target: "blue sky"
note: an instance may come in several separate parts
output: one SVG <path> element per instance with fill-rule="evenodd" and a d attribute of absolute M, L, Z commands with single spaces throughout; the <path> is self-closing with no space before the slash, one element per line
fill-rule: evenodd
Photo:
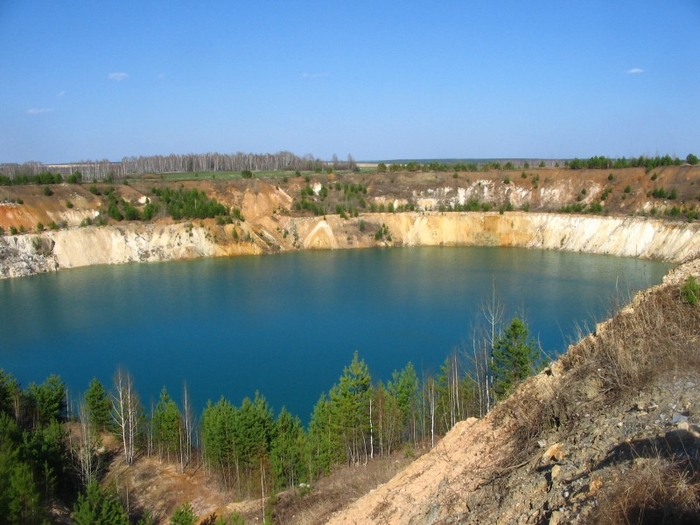
<path fill-rule="evenodd" d="M 654 155 L 700 153 L 700 0 L 574 1 L 291 1 L 79 1 L 0 0 L 0 162 L 59 162 L 174 153 L 291 151 L 323 158 L 352 154 L 355 159 L 512 157 L 551 158 Z"/>

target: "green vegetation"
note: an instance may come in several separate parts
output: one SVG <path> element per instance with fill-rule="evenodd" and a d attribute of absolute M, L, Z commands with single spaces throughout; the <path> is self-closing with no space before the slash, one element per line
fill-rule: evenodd
<path fill-rule="evenodd" d="M 675 200 L 677 197 L 677 192 L 675 188 L 667 192 L 663 187 L 659 188 L 656 188 L 651 192 L 651 196 L 655 198 L 662 199 Z"/>
<path fill-rule="evenodd" d="M 194 510 L 189 502 L 186 502 L 176 509 L 175 510 L 170 520 L 170 525 L 196 525 L 199 521 L 194 511 Z"/>
<path fill-rule="evenodd" d="M 634 167 L 644 167 L 648 170 L 664 166 L 677 166 L 682 164 L 682 161 L 676 157 L 667 156 L 648 157 L 644 156 L 628 159 L 624 157 L 616 159 L 612 159 L 604 156 L 595 156 L 585 160 L 576 158 L 565 163 L 565 166 L 571 169 L 620 169 Z M 613 180 L 610 176 L 608 180 Z"/>
<path fill-rule="evenodd" d="M 685 301 L 693 306 L 697 305 L 700 298 L 700 286 L 697 282 L 695 277 L 691 275 L 687 279 L 681 288 L 681 296 Z"/>
<path fill-rule="evenodd" d="M 539 352 L 534 343 L 530 338 L 529 330 L 523 321 L 516 317 L 511 322 L 501 337 L 497 338 L 494 344 L 492 357 L 493 361 L 493 381 L 494 389 L 497 399 L 503 399 L 509 396 L 517 385 L 531 375 L 537 370 L 539 358 Z"/>
<path fill-rule="evenodd" d="M 375 233 L 374 240 L 381 242 L 387 241 L 385 242 L 391 242 L 392 238 L 387 226 L 383 223 L 379 229 Z"/>
<path fill-rule="evenodd" d="M 111 431 L 120 442 L 126 463 L 136 462 L 141 454 L 156 456 L 165 462 L 177 463 L 182 471 L 204 465 L 235 498 L 266 498 L 278 491 L 316 480 L 338 465 L 362 465 L 376 458 L 388 458 L 404 446 L 408 455 L 414 447 L 427 442 L 432 444 L 458 421 L 473 415 L 482 415 L 493 403 L 484 400 L 501 398 L 535 369 L 536 357 L 526 324 L 516 318 L 502 334 L 498 325 L 493 324 L 494 346 L 478 346 L 492 357 L 493 369 L 485 375 L 494 378 L 493 383 L 481 381 L 484 368 L 465 365 L 456 352 L 445 360 L 437 374 L 423 374 L 422 382 L 411 363 L 401 370 L 395 370 L 388 381 L 373 381 L 369 368 L 356 352 L 328 393 L 321 394 L 306 430 L 298 417 L 283 409 L 276 415 L 260 392 L 236 406 L 223 397 L 215 403 L 209 400 L 196 427 L 186 388 L 179 406 L 164 387 L 158 402 L 149 412 L 141 405 L 130 373 L 118 370 L 110 393 L 94 378 L 79 402 L 73 423 L 82 429 L 80 436 L 69 439 L 66 429 L 66 387 L 58 376 L 51 376 L 43 383 L 23 390 L 12 376 L 0 371 L 0 514 L 7 523 L 41 523 L 49 519 L 48 506 L 58 500 L 68 503 L 74 523 L 130 523 L 123 503 L 123 487 L 102 488 L 99 482 L 105 465 L 98 432 Z M 174 510 L 170 523 L 197 523 L 192 507 L 187 503 Z M 484 398 L 484 388 L 491 393 Z M 217 522 L 230 523 L 221 517 Z"/>
<path fill-rule="evenodd" d="M 73 508 L 73 523 L 77 525 L 128 525 L 129 521 L 128 516 L 118 496 L 114 490 L 103 490 L 97 481 L 93 481 L 88 485 L 85 494 L 79 494 L 76 504 Z"/>
<path fill-rule="evenodd" d="M 0 186 L 23 185 L 28 185 L 32 184 L 39 185 L 60 184 L 64 181 L 61 175 L 57 173 L 44 172 L 35 175 L 17 174 L 12 177 L 4 175 L 0 175 Z"/>

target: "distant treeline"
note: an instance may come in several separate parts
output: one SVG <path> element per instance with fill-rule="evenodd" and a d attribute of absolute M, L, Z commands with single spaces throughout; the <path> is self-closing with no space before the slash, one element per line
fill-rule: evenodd
<path fill-rule="evenodd" d="M 676 157 L 672 157 L 668 155 L 652 157 L 641 156 L 636 158 L 611 158 L 603 156 L 595 156 L 588 159 L 558 160 L 527 160 L 523 159 L 503 160 L 474 160 L 468 161 L 454 160 L 422 162 L 414 160 L 410 161 L 396 161 L 378 162 L 378 172 L 418 171 L 429 172 L 443 172 L 447 171 L 464 172 L 473 172 L 495 170 L 513 170 L 537 168 L 562 167 L 573 169 L 617 169 L 639 167 L 644 167 L 648 170 L 664 166 L 677 166 L 686 163 L 693 165 L 698 164 L 698 157 L 693 154 L 689 154 L 684 161 Z"/>
<path fill-rule="evenodd" d="M 156 156 L 125 157 L 119 162 L 112 162 L 108 160 L 92 161 L 84 161 L 66 164 L 45 164 L 37 162 L 29 162 L 21 164 L 0 164 L 0 173 L 5 179 L 20 180 L 25 176 L 33 183 L 36 175 L 47 173 L 56 173 L 65 177 L 79 173 L 84 181 L 124 178 L 134 175 L 150 173 L 223 172 L 248 171 L 320 171 L 330 168 L 337 170 L 355 170 L 357 165 L 352 156 L 348 155 L 347 160 L 341 162 L 335 154 L 329 162 L 316 158 L 309 154 L 301 157 L 286 151 L 275 153 L 257 154 L 240 152 L 233 154 L 214 153 Z"/>
<path fill-rule="evenodd" d="M 674 156 L 665 155 L 665 156 L 648 157 L 644 156 L 628 159 L 624 157 L 616 159 L 600 156 L 592 157 L 586 160 L 576 158 L 564 164 L 571 169 L 617 169 L 639 167 L 643 167 L 649 170 L 659 167 L 668 166 L 677 166 L 682 165 L 684 161 Z M 698 157 L 693 154 L 688 154 L 685 160 L 687 164 L 694 165 L 698 163 Z"/>

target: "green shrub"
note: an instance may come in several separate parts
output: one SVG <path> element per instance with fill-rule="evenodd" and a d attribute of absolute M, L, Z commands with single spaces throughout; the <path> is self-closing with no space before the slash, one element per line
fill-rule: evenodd
<path fill-rule="evenodd" d="M 43 191 L 43 192 L 45 196 L 49 196 L 53 195 L 53 193 L 52 189 L 48 186 L 44 186 Z"/>
<path fill-rule="evenodd" d="M 44 226 L 42 222 L 38 222 L 36 226 L 36 230 L 40 232 L 44 230 Z"/>
<path fill-rule="evenodd" d="M 687 278 L 685 282 L 681 288 L 681 296 L 685 301 L 694 306 L 698 305 L 698 301 L 700 298 L 700 286 L 697 282 L 695 277 L 691 275 Z"/>
<path fill-rule="evenodd" d="M 23 203 L 23 199 L 19 198 L 17 198 L 16 201 L 17 204 L 22 205 Z"/>
<path fill-rule="evenodd" d="M 631 186 L 629 185 L 627 185 L 624 190 L 624 193 L 628 194 L 631 193 Z"/>
<path fill-rule="evenodd" d="M 249 179 L 253 177 L 253 174 L 251 170 L 243 170 L 241 173 L 242 178 L 246 178 Z"/>
<path fill-rule="evenodd" d="M 13 235 L 17 235 L 18 231 L 16 227 L 12 226 L 10 228 L 10 234 Z"/>
<path fill-rule="evenodd" d="M 71 209 L 75 206 L 74 205 L 70 200 L 66 200 L 66 202 L 65 204 L 67 208 Z"/>
<path fill-rule="evenodd" d="M 614 180 L 614 174 L 612 173 L 610 173 L 608 177 L 609 182 Z"/>

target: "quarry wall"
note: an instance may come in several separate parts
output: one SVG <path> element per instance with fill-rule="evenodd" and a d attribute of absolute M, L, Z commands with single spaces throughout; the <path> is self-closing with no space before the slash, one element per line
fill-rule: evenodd
<path fill-rule="evenodd" d="M 356 218 L 274 216 L 261 218 L 253 224 L 218 226 L 214 223 L 135 223 L 112 226 L 77 228 L 39 233 L 0 237 L 0 277 L 13 277 L 89 265 L 160 261 L 312 249 L 345 249 L 378 246 L 496 246 L 569 251 L 655 259 L 673 262 L 689 260 L 700 254 L 700 225 L 639 217 L 628 217 L 518 212 L 467 212 L 461 213 L 412 212 L 391 214 L 364 214 Z M 375 233 L 383 227 L 388 234 L 377 239 Z"/>

